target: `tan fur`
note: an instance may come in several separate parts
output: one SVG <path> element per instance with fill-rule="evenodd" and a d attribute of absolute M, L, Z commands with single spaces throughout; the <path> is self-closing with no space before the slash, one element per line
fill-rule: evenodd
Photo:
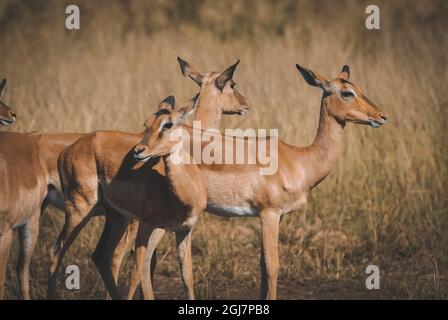
<path fill-rule="evenodd" d="M 0 298 L 3 298 L 5 274 L 12 234 L 14 230 L 19 230 L 19 239 L 21 244 L 19 260 L 17 267 L 20 283 L 21 292 L 24 299 L 29 299 L 29 267 L 39 232 L 39 219 L 41 212 L 48 203 L 59 204 L 63 202 L 57 170 L 57 157 L 62 149 L 76 140 L 81 135 L 75 134 L 10 133 L 0 133 L 0 168 L 2 180 L 0 188 Z"/>
<path fill-rule="evenodd" d="M 92 257 L 105 281 L 110 293 L 116 298 L 116 282 L 120 265 L 125 253 L 130 247 L 136 235 L 136 222 L 129 225 L 129 219 L 137 218 L 151 221 L 154 225 L 165 224 L 156 219 L 159 212 L 165 212 L 162 205 L 168 201 L 169 192 L 163 161 L 153 160 L 143 165 L 134 161 L 132 149 L 143 139 L 143 134 L 135 134 L 107 131 L 97 131 L 83 137 L 62 152 L 58 162 L 60 176 L 66 199 L 66 224 L 60 234 L 51 258 L 50 275 L 48 287 L 48 298 L 54 298 L 58 270 L 64 254 L 83 227 L 96 212 L 95 208 L 102 207 L 107 208 L 106 222 L 103 233 Z M 236 64 L 222 73 L 213 72 L 204 74 L 197 73 L 187 62 L 179 59 L 183 74 L 195 80 L 201 87 L 197 103 L 196 120 L 202 121 L 202 128 L 215 128 L 219 125 L 222 114 L 245 114 L 249 108 L 245 99 L 233 87 L 233 80 L 228 78 L 222 91 L 216 87 L 215 80 L 230 70 L 235 70 Z M 107 240 L 110 235 L 123 234 L 118 244 Z M 117 246 L 117 252 L 112 259 L 108 249 L 113 246 Z M 131 194 L 127 192 L 137 186 L 138 192 Z M 114 268 L 111 275 L 109 268 L 110 262 Z M 133 280 L 140 281 L 140 276 L 133 276 Z M 112 228 L 111 218 L 116 223 Z M 181 245 L 186 245 L 187 236 Z M 166 212 L 166 216 L 172 216 L 171 212 Z M 135 287 L 137 283 L 131 283 L 131 287 Z M 146 248 L 147 243 L 140 243 Z M 138 213 L 145 216 L 137 217 Z"/>
<path fill-rule="evenodd" d="M 324 88 L 324 95 L 322 99 L 319 126 L 317 134 L 313 144 L 307 147 L 296 147 L 280 142 L 278 146 L 278 170 L 274 175 L 266 176 L 259 175 L 260 163 L 252 165 L 198 165 L 207 190 L 207 211 L 217 214 L 209 204 L 224 206 L 235 206 L 245 208 L 254 208 L 261 221 L 262 245 L 260 264 L 262 273 L 261 298 L 266 299 L 276 299 L 277 295 L 276 287 L 279 268 L 278 239 L 280 218 L 284 214 L 300 209 L 305 203 L 309 192 L 327 176 L 338 157 L 342 146 L 342 132 L 347 121 L 375 126 L 379 126 L 385 122 L 386 118 L 377 106 L 364 96 L 359 88 L 355 85 L 347 82 L 349 71 L 348 67 L 344 67 L 342 72 L 337 79 L 329 81 L 307 69 L 298 67 L 308 84 Z M 154 141 L 145 137 L 142 142 L 150 144 L 149 152 L 154 152 Z M 356 96 L 346 98 L 341 95 L 345 90 L 353 90 Z M 138 147 L 139 157 L 145 157 L 145 148 L 144 144 Z M 192 128 L 184 126 L 185 130 L 192 132 Z M 188 265 L 181 269 L 192 267 Z M 245 139 L 246 146 L 249 139 Z"/>
<path fill-rule="evenodd" d="M 385 118 L 379 109 L 366 98 L 357 87 L 338 78 L 328 81 L 303 68 L 303 72 L 308 72 L 308 84 L 310 75 L 313 75 L 313 85 L 321 87 L 325 90 L 321 106 L 321 114 L 318 132 L 314 142 L 310 147 L 298 148 L 283 143 L 279 143 L 279 171 L 273 176 L 259 176 L 259 164 L 251 165 L 199 165 L 207 191 L 208 202 L 226 205 L 251 206 L 257 208 L 262 227 L 262 257 L 261 261 L 262 277 L 262 298 L 276 299 L 276 281 L 279 267 L 278 254 L 278 227 L 281 215 L 298 209 L 305 203 L 308 192 L 327 176 L 339 153 L 342 140 L 342 131 L 345 121 L 379 125 L 385 122 Z M 127 182 L 113 192 L 113 196 L 106 196 L 108 204 L 123 218 L 117 216 L 112 222 L 114 234 L 124 230 L 120 225 L 119 219 L 133 217 L 160 227 L 169 228 L 169 224 L 163 222 L 166 218 L 163 213 L 163 208 L 155 207 L 155 202 L 147 200 L 159 188 L 153 189 L 154 183 L 148 184 L 144 176 L 149 177 L 147 172 L 134 175 L 132 184 Z M 143 165 L 148 167 L 147 171 L 156 174 L 151 178 L 158 181 L 155 177 L 161 173 L 159 162 L 154 163 L 148 162 Z M 340 94 L 344 89 L 352 89 L 357 95 L 352 99 L 341 98 Z M 117 173 L 109 178 L 106 193 L 113 189 L 113 177 L 120 176 Z M 185 261 L 187 265 L 182 265 L 183 274 L 191 274 L 191 264 Z M 146 194 L 146 198 L 141 198 L 140 194 Z M 183 252 L 184 257 L 192 254 Z M 121 177 L 129 177 L 129 172 Z M 111 290 L 116 290 L 115 283 Z M 128 197 L 122 194 L 127 191 Z M 150 141 L 146 137 L 142 141 Z M 155 196 L 160 199 L 160 193 Z M 120 181 L 117 185 L 124 183 Z"/>
<path fill-rule="evenodd" d="M 49 202 L 57 206 L 63 202 L 57 169 L 57 158 L 61 150 L 69 144 L 73 143 L 80 135 L 74 134 L 9 133 L 0 133 L 0 175 L 2 179 L 0 186 L 0 300 L 4 295 L 5 275 L 14 229 L 19 231 L 20 253 L 17 268 L 19 277 L 21 294 L 24 299 L 30 299 L 29 286 L 29 267 L 39 233 L 39 219 L 41 212 Z M 0 125 L 9 125 L 15 122 L 16 114 L 0 100 Z M 6 84 L 5 79 L 0 82 L 0 96 L 2 95 Z"/>
<path fill-rule="evenodd" d="M 151 196 L 149 199 L 156 210 L 145 210 L 148 206 L 147 199 L 141 198 L 144 202 L 137 211 L 130 210 L 129 212 L 139 212 L 138 218 L 140 222 L 137 240 L 137 253 L 148 244 L 148 237 L 155 228 L 168 228 L 182 235 L 178 240 L 178 248 L 181 266 L 191 265 L 191 256 L 186 255 L 190 250 L 190 234 L 199 214 L 206 208 L 206 192 L 197 165 L 174 165 L 169 158 L 169 153 L 171 149 L 168 147 L 162 150 L 158 150 L 157 155 L 162 156 L 163 171 L 165 178 L 159 186 L 161 189 L 159 194 L 166 205 L 162 207 Z M 128 211 L 117 211 L 122 217 L 116 216 L 113 220 L 114 224 L 107 239 L 107 243 L 103 250 L 101 260 L 97 260 L 100 272 L 113 299 L 120 298 L 112 271 L 113 255 L 118 242 L 123 236 L 129 223 Z M 156 117 L 149 127 L 154 136 L 158 136 L 157 129 L 164 119 L 178 113 L 174 110 L 168 115 L 164 114 Z M 192 274 L 185 271 L 183 276 L 187 297 L 194 298 Z M 137 254 L 137 266 L 142 266 L 144 254 Z M 140 273 L 137 269 L 133 276 L 135 281 L 140 281 Z M 142 188 L 144 192 L 149 190 Z M 141 186 L 145 184 L 144 180 Z"/>

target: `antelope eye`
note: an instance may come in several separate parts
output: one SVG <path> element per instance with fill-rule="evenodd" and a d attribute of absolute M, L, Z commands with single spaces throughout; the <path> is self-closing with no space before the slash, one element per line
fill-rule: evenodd
<path fill-rule="evenodd" d="M 343 98 L 349 98 L 354 97 L 354 93 L 351 91 L 342 91 L 341 94 Z"/>
<path fill-rule="evenodd" d="M 165 130 L 172 128 L 173 124 L 172 122 L 168 122 L 164 124 L 162 129 Z"/>
<path fill-rule="evenodd" d="M 233 89 L 238 85 L 234 82 L 231 82 L 231 85 L 230 85 L 232 89 Z"/>

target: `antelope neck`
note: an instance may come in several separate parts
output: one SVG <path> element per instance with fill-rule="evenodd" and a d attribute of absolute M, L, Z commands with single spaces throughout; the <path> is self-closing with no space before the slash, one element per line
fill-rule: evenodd
<path fill-rule="evenodd" d="M 219 129 L 220 124 L 222 116 L 222 113 L 219 107 L 215 98 L 209 95 L 206 95 L 201 93 L 198 98 L 199 100 L 197 103 L 197 109 L 195 117 L 195 121 L 201 121 L 201 127 L 203 130 L 212 129 Z"/>
<path fill-rule="evenodd" d="M 304 158 L 304 162 L 306 169 L 309 189 L 311 189 L 318 185 L 330 172 L 332 168 L 339 156 L 342 146 L 342 142 L 343 124 L 338 121 L 328 113 L 329 102 L 324 96 L 321 101 L 320 118 L 317 133 L 313 143 L 308 147 Z"/>

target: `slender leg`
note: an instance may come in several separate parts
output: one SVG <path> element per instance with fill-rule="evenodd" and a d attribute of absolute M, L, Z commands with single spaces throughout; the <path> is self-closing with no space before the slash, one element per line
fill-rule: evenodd
<path fill-rule="evenodd" d="M 137 236 L 137 232 L 139 227 L 139 223 L 137 220 L 133 220 L 129 225 L 124 235 L 117 246 L 114 253 L 112 261 L 112 271 L 114 279 L 116 284 L 118 284 L 119 275 L 121 266 L 124 258 L 127 252 L 131 250 L 135 242 Z"/>
<path fill-rule="evenodd" d="M 267 279 L 267 275 L 266 270 L 264 256 L 263 249 L 262 247 L 260 254 L 260 266 L 261 278 L 260 299 L 262 300 L 266 300 L 267 298 L 267 294 L 268 288 L 267 284 L 268 280 Z"/>
<path fill-rule="evenodd" d="M 0 234 L 0 300 L 3 300 L 4 296 L 5 284 L 6 269 L 9 256 L 10 248 L 12 243 L 13 235 L 13 231 L 14 230 L 10 229 Z"/>
<path fill-rule="evenodd" d="M 111 221 L 110 217 L 108 213 L 106 213 L 105 217 L 105 221 L 102 233 L 95 249 L 91 257 L 95 265 L 100 264 L 100 261 L 102 257 L 102 255 L 106 248 L 108 239 L 109 239 L 111 230 Z M 112 299 L 107 291 L 105 299 L 107 300 Z"/>
<path fill-rule="evenodd" d="M 143 273 L 141 279 L 141 283 L 143 294 L 145 300 L 154 300 L 153 283 L 153 278 L 156 265 L 157 261 L 157 257 L 156 248 L 162 239 L 166 231 L 163 229 L 157 228 L 152 231 L 147 244 L 147 250 L 145 260 L 143 263 Z"/>
<path fill-rule="evenodd" d="M 118 287 L 115 282 L 112 271 L 112 261 L 114 252 L 119 242 L 122 238 L 128 226 L 130 221 L 126 218 L 112 211 L 109 211 L 111 224 L 108 238 L 103 252 L 98 252 L 98 257 L 94 260 L 97 268 L 102 278 L 106 285 L 107 290 L 113 299 L 120 299 L 120 295 L 118 291 Z"/>
<path fill-rule="evenodd" d="M 194 295 L 193 276 L 192 267 L 191 244 L 191 229 L 187 231 L 176 232 L 176 243 L 178 254 L 179 264 L 184 287 L 185 295 L 188 300 L 194 300 Z"/>
<path fill-rule="evenodd" d="M 134 267 L 132 271 L 129 290 L 127 299 L 132 300 L 136 289 L 142 277 L 142 269 L 146 252 L 146 248 L 148 241 L 148 239 L 152 232 L 153 228 L 143 223 L 140 222 L 137 235 L 135 243 L 135 262 Z"/>
<path fill-rule="evenodd" d="M 262 240 L 262 249 L 260 262 L 261 268 L 261 298 L 264 299 L 275 300 L 277 297 L 277 280 L 279 268 L 278 238 L 279 232 L 280 213 L 275 210 L 270 209 L 265 209 L 260 213 Z"/>
<path fill-rule="evenodd" d="M 137 234 L 139 223 L 135 220 L 129 224 L 125 233 L 118 244 L 113 255 L 112 262 L 112 272 L 115 283 L 118 287 L 118 282 L 120 270 L 124 257 L 128 251 L 130 251 L 134 243 Z M 92 258 L 97 266 L 102 266 L 104 257 L 104 253 L 106 250 L 108 240 L 109 241 L 111 230 L 113 217 L 120 214 L 114 212 L 110 208 L 106 216 L 105 225 L 101 236 L 94 253 L 93 252 Z M 106 299 L 110 299 L 109 291 L 107 292 Z"/>
<path fill-rule="evenodd" d="M 17 272 L 19 276 L 20 286 L 23 300 L 30 300 L 29 275 L 29 269 L 33 253 L 37 242 L 39 231 L 39 227 L 40 209 L 26 224 L 19 229 L 19 238 L 21 247 L 17 267 Z"/>
<path fill-rule="evenodd" d="M 108 213 L 106 213 L 105 217 L 105 221 L 102 232 L 95 249 L 91 257 L 94 261 L 100 258 L 105 249 L 107 245 L 107 242 L 110 236 L 111 226 L 111 221 L 110 217 Z"/>
<path fill-rule="evenodd" d="M 54 249 L 54 250 L 50 256 L 50 271 L 48 284 L 47 297 L 49 299 L 55 299 L 55 294 L 57 277 L 61 263 L 65 253 L 77 236 L 93 215 L 92 210 L 94 205 L 88 203 L 84 200 L 80 200 L 74 205 L 68 204 L 66 210 L 66 219 L 64 227 L 61 233 L 58 237 L 58 240 Z"/>

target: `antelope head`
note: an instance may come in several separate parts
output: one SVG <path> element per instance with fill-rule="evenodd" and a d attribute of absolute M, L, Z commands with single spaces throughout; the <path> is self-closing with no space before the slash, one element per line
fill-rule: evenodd
<path fill-rule="evenodd" d="M 174 96 L 167 96 L 159 105 L 156 112 L 149 118 L 145 122 L 145 132 L 142 140 L 134 149 L 134 156 L 136 160 L 145 162 L 149 159 L 170 154 L 173 150 L 173 148 L 179 141 L 177 141 L 170 136 L 173 131 L 178 128 L 187 116 L 193 112 L 196 105 L 198 96 L 189 101 L 187 105 L 179 108 L 175 108 L 175 100 Z"/>
<path fill-rule="evenodd" d="M 0 125 L 4 126 L 8 126 L 14 123 L 16 118 L 16 114 L 4 103 L 0 100 Z M 6 79 L 3 79 L 0 84 L 0 97 L 2 96 L 4 89 L 6 85 Z"/>
<path fill-rule="evenodd" d="M 297 64 L 296 66 L 307 83 L 310 85 L 318 87 L 324 90 L 322 103 L 329 115 L 336 119 L 340 124 L 345 125 L 346 122 L 351 122 L 359 124 L 368 125 L 374 128 L 378 128 L 388 120 L 379 107 L 374 104 L 371 100 L 366 97 L 357 85 L 349 81 L 350 71 L 349 67 L 345 65 L 339 75 L 334 80 L 327 80 L 322 76 L 308 69 L 304 68 Z"/>
<path fill-rule="evenodd" d="M 250 109 L 246 98 L 239 93 L 233 80 L 233 76 L 239 61 L 222 72 L 199 73 L 187 62 L 178 57 L 178 61 L 183 75 L 190 78 L 198 84 L 201 88 L 200 99 L 209 99 L 210 103 L 203 104 L 214 108 L 218 108 L 218 111 L 223 114 L 232 114 L 245 115 Z"/>

